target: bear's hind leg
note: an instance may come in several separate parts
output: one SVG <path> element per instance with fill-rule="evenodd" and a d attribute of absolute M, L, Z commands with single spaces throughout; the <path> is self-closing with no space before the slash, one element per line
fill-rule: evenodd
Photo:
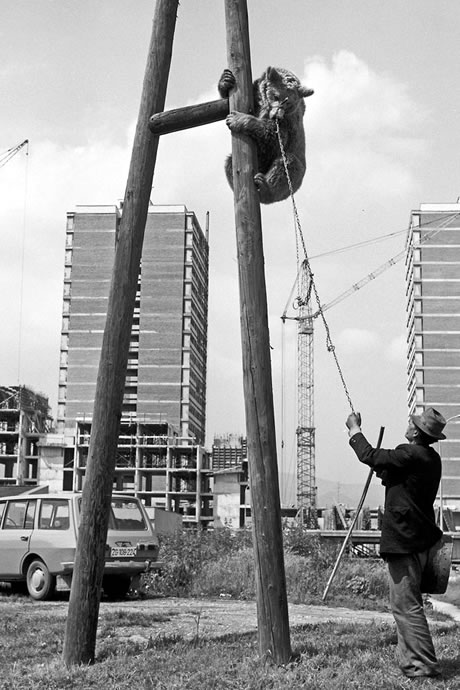
<path fill-rule="evenodd" d="M 259 199 L 262 204 L 269 204 L 286 199 L 289 195 L 289 187 L 282 159 L 276 159 L 265 175 L 259 172 L 255 175 L 254 180 L 256 186 L 259 194 Z"/>
<path fill-rule="evenodd" d="M 259 193 L 260 202 L 266 204 L 277 202 L 285 199 L 289 197 L 291 191 L 282 158 L 277 158 L 265 175 L 259 173 L 255 176 L 254 180 Z M 296 156 L 287 156 L 287 165 L 292 188 L 294 193 L 299 189 L 305 172 L 305 166 Z"/>

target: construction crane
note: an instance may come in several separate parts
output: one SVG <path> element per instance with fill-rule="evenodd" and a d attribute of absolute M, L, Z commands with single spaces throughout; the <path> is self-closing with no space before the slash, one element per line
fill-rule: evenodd
<path fill-rule="evenodd" d="M 313 312 L 311 305 L 311 276 L 309 263 L 306 259 L 301 263 L 284 311 L 281 317 L 283 324 L 288 320 L 297 320 L 297 425 L 296 432 L 297 442 L 296 473 L 297 487 L 296 494 L 299 522 L 310 528 L 317 527 L 314 408 L 313 335 L 314 335 L 313 322 L 318 316 L 344 300 L 365 286 L 405 257 L 407 249 L 405 248 L 375 269 L 338 296 Z M 423 241 L 413 245 L 413 249 L 432 238 L 441 229 L 437 228 L 426 235 Z M 287 316 L 287 312 L 291 304 L 297 312 L 297 316 Z M 298 296 L 292 301 L 296 286 Z"/>
<path fill-rule="evenodd" d="M 297 321 L 297 421 L 296 436 L 297 440 L 296 471 L 297 488 L 296 493 L 298 517 L 301 524 L 313 529 L 317 527 L 316 474 L 315 450 L 314 401 L 314 350 L 313 346 L 314 338 L 313 322 L 318 316 L 339 303 L 359 290 L 402 259 L 406 253 L 404 249 L 332 300 L 313 313 L 311 302 L 311 277 L 309 263 L 305 259 L 301 264 L 286 307 L 281 318 L 284 324 L 287 319 Z M 286 316 L 296 285 L 298 289 L 298 296 L 292 305 L 297 312 L 296 316 Z"/>
<path fill-rule="evenodd" d="M 297 362 L 298 366 L 297 385 L 297 460 L 296 467 L 298 515 L 302 524 L 313 528 L 317 526 L 316 509 L 314 398 L 313 347 L 313 321 L 321 314 L 355 293 L 404 258 L 407 252 L 406 248 L 378 267 L 328 303 L 324 304 L 313 313 L 311 306 L 311 277 L 309 263 L 306 259 L 301 263 L 287 303 L 281 318 L 284 324 L 286 320 L 294 320 L 298 322 L 297 341 Z M 426 235 L 421 242 L 413 244 L 412 250 L 431 239 L 440 231 L 439 227 Z M 287 316 L 287 311 L 291 303 L 298 312 L 296 316 Z M 297 286 L 297 296 L 292 303 L 292 297 Z"/>
<path fill-rule="evenodd" d="M 27 150 L 26 152 L 28 155 L 28 146 L 30 140 L 26 139 L 16 146 L 9 149 L 0 155 L 0 168 L 4 166 L 8 162 L 25 146 L 27 146 Z"/>

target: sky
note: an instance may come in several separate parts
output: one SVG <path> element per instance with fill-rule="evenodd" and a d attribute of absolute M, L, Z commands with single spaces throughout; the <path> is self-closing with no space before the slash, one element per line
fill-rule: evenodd
<path fill-rule="evenodd" d="M 295 200 L 320 299 L 325 305 L 403 250 L 411 211 L 424 203 L 455 203 L 459 197 L 460 93 L 456 83 L 460 64 L 460 2 L 447 0 L 248 0 L 252 71 L 255 79 L 269 64 L 288 68 L 316 93 L 305 101 L 307 172 Z M 113 204 L 123 199 L 154 11 L 154 0 L 0 0 L 0 154 L 27 139 L 30 143 L 0 170 L 0 323 L 0 384 L 25 384 L 48 396 L 55 417 L 58 381 L 66 212 L 86 204 Z M 204 227 L 206 212 L 210 213 L 210 277 L 208 355 L 207 441 L 210 445 L 215 434 L 245 434 L 233 198 L 222 171 L 225 157 L 231 148 L 231 136 L 224 122 L 161 137 L 151 198 L 153 204 L 184 204 Z M 385 427 L 383 447 L 402 442 L 407 422 L 407 391 L 404 259 L 324 313 L 354 408 L 362 413 L 364 433 L 375 443 L 381 426 Z M 295 476 L 296 380 L 296 321 L 281 322 L 281 314 L 296 315 L 288 300 L 298 272 L 293 207 L 290 199 L 262 208 L 262 219 L 279 465 L 282 474 L 281 497 L 284 504 L 291 499 Z M 180 0 L 165 109 L 216 99 L 219 75 L 226 64 L 224 0 Z M 368 474 L 349 448 L 344 421 L 351 410 L 331 354 L 326 349 L 323 324 L 316 319 L 314 353 L 314 410 L 317 476 L 339 483 L 364 482 Z"/>

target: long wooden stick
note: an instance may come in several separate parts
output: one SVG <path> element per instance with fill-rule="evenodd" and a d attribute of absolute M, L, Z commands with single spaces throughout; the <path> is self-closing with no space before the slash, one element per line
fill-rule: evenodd
<path fill-rule="evenodd" d="M 150 115 L 163 109 L 165 101 L 177 12 L 178 0 L 157 0 L 141 100 L 116 249 L 95 396 L 91 435 L 85 482 L 82 496 L 81 517 L 64 644 L 63 654 L 66 665 L 92 663 L 95 655 L 98 616 L 105 557 L 105 548 L 116 455 L 129 348 L 129 343 L 139 272 L 142 248 L 158 145 L 158 139 L 149 132 L 148 123 Z"/>
<path fill-rule="evenodd" d="M 347 534 L 343 543 L 332 572 L 330 576 L 321 600 L 325 601 L 330 587 L 340 564 L 343 554 L 350 539 L 353 530 L 365 500 L 373 474 L 372 468 L 369 472 L 362 495 Z M 381 426 L 376 448 L 380 448 L 383 439 L 384 427 Z"/>
<path fill-rule="evenodd" d="M 243 362 L 243 378 L 251 491 L 259 648 L 260 656 L 269 658 L 278 664 L 285 664 L 291 657 L 290 637 L 284 561 L 277 461 L 269 335 L 260 205 L 253 175 L 257 170 L 257 154 L 254 142 L 247 136 L 232 133 L 232 142 L 234 204 L 239 273 L 241 334 Z M 228 64 L 236 79 L 236 87 L 230 96 L 230 109 L 247 113 L 253 106 L 253 95 L 246 0 L 225 0 Z"/>

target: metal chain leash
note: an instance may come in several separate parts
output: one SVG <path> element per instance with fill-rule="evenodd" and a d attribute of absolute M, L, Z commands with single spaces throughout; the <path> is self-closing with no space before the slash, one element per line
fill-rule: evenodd
<path fill-rule="evenodd" d="M 302 245 L 305 257 L 304 261 L 308 271 L 310 286 L 309 292 L 313 291 L 317 305 L 317 314 L 320 316 L 323 323 L 326 335 L 326 345 L 327 349 L 332 355 L 334 359 L 345 394 L 352 412 L 354 413 L 355 411 L 342 369 L 337 356 L 336 349 L 331 337 L 330 328 L 325 317 L 317 288 L 314 279 L 314 275 L 311 269 L 310 261 L 308 255 L 296 202 L 288 168 L 288 163 L 280 131 L 278 117 L 275 120 L 277 134 L 286 176 L 288 184 L 292 203 L 296 229 Z M 310 295 L 305 299 L 308 301 Z"/>

